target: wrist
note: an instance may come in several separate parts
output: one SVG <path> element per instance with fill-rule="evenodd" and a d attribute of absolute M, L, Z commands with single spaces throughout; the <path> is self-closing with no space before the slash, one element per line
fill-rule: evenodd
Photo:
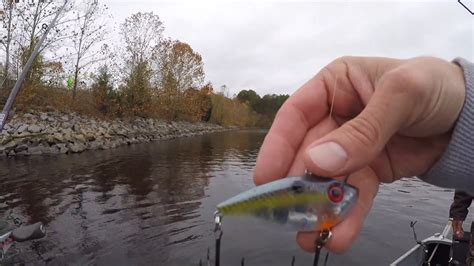
<path fill-rule="evenodd" d="M 453 69 L 452 74 L 450 86 L 452 87 L 446 89 L 453 94 L 452 101 L 451 103 L 453 107 L 453 115 L 449 131 L 451 135 L 458 121 L 466 101 L 466 86 L 465 73 L 463 68 L 459 64 L 455 63 L 451 63 Z"/>
<path fill-rule="evenodd" d="M 456 86 L 447 86 L 446 89 L 460 90 L 463 96 L 461 110 L 452 121 L 453 126 L 449 134 L 449 144 L 445 149 L 441 157 L 429 171 L 420 177 L 425 181 L 441 187 L 453 188 L 461 190 L 470 194 L 474 194 L 474 182 L 472 182 L 472 173 L 474 170 L 472 163 L 474 160 L 474 155 L 472 152 L 474 145 L 474 136 L 471 134 L 474 129 L 473 117 L 474 111 L 474 65 L 463 59 L 456 59 L 454 62 L 462 67 L 464 71 L 464 77 L 461 82 L 458 78 L 447 84 L 456 84 Z M 464 86 L 463 88 L 459 89 L 460 86 Z M 456 72 L 460 69 L 456 68 Z"/>

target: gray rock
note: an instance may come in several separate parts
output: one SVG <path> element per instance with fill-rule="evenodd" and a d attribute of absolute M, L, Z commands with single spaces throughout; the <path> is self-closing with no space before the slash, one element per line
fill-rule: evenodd
<path fill-rule="evenodd" d="M 69 122 L 63 122 L 61 125 L 62 128 L 65 129 L 71 130 L 72 133 L 72 130 L 73 124 Z"/>
<path fill-rule="evenodd" d="M 106 134 L 106 130 L 102 127 L 100 127 L 99 129 L 98 127 L 97 133 L 100 135 L 105 135 Z"/>
<path fill-rule="evenodd" d="M 86 140 L 90 142 L 92 142 L 96 140 L 97 139 L 95 135 L 91 133 L 89 133 L 85 135 Z"/>
<path fill-rule="evenodd" d="M 26 113 L 25 115 L 24 113 L 24 118 L 29 119 L 35 119 L 36 117 L 36 116 L 30 113 Z"/>
<path fill-rule="evenodd" d="M 18 144 L 17 142 L 13 140 L 14 141 L 11 141 L 5 145 L 4 144 L 4 149 L 7 151 L 14 150 L 14 149 Z"/>
<path fill-rule="evenodd" d="M 79 134 L 75 136 L 75 139 L 80 142 L 84 143 L 87 142 L 85 136 L 81 134 Z"/>
<path fill-rule="evenodd" d="M 14 149 L 16 153 L 20 153 L 20 152 L 28 150 L 28 146 L 25 144 L 21 144 L 23 145 L 19 145 Z"/>
<path fill-rule="evenodd" d="M 27 146 L 30 148 L 33 147 L 37 147 L 39 145 L 40 141 L 39 139 L 32 139 L 27 142 Z"/>
<path fill-rule="evenodd" d="M 60 154 L 60 149 L 55 143 L 54 145 L 50 147 L 50 154 Z"/>
<path fill-rule="evenodd" d="M 47 144 L 43 144 L 43 143 L 41 144 L 37 147 L 36 147 L 38 150 L 39 151 L 43 154 L 49 154 L 54 153 L 53 149 Z"/>
<path fill-rule="evenodd" d="M 36 147 L 29 147 L 28 150 L 28 154 L 33 155 L 39 155 L 43 154 L 43 150 L 38 146 Z"/>
<path fill-rule="evenodd" d="M 79 153 L 84 151 L 85 149 L 86 151 L 86 146 L 82 143 L 74 143 L 69 145 L 69 150 L 74 153 Z"/>
<path fill-rule="evenodd" d="M 37 133 L 41 132 L 41 128 L 39 126 L 35 125 L 31 125 L 29 126 L 28 127 L 28 131 L 32 133 Z"/>
<path fill-rule="evenodd" d="M 66 145 L 67 144 L 62 143 L 58 143 L 60 144 L 55 144 L 56 148 L 57 148 L 59 153 L 64 154 L 66 154 L 69 150 Z"/>
<path fill-rule="evenodd" d="M 61 131 L 65 134 L 71 134 L 69 135 L 74 134 L 73 130 L 72 129 L 68 127 L 69 128 L 63 128 Z"/>
<path fill-rule="evenodd" d="M 81 130 L 81 126 L 79 124 L 75 123 L 74 125 L 73 123 L 72 130 L 76 132 L 80 132 Z"/>
<path fill-rule="evenodd" d="M 54 133 L 53 137 L 54 139 L 55 140 L 59 142 L 65 142 L 65 140 L 64 136 L 60 133 Z"/>
<path fill-rule="evenodd" d="M 23 124 L 21 125 L 20 125 L 16 131 L 16 132 L 20 134 L 24 132 L 28 129 L 28 125 L 24 124 Z"/>
<path fill-rule="evenodd" d="M 64 135 L 63 133 L 63 136 L 65 140 L 65 142 L 74 142 L 75 139 L 74 134 L 69 133 L 65 133 Z"/>
<path fill-rule="evenodd" d="M 25 151 L 18 152 L 17 151 L 16 156 L 26 156 L 30 155 L 28 152 L 28 150 L 23 150 Z"/>
<path fill-rule="evenodd" d="M 96 141 L 92 141 L 88 143 L 88 148 L 92 150 L 96 150 L 100 148 L 100 144 Z"/>
<path fill-rule="evenodd" d="M 0 140 L 7 145 L 0 146 L 0 156 L 5 153 L 10 156 L 22 154 L 75 153 L 90 149 L 107 149 L 129 144 L 144 143 L 159 139 L 168 139 L 205 134 L 211 132 L 231 129 L 204 123 L 169 122 L 151 119 L 138 118 L 133 120 L 125 120 L 117 119 L 104 121 L 81 117 L 73 113 L 61 114 L 55 112 L 17 115 L 7 125 L 6 130 L 0 134 Z M 41 131 L 45 135 L 30 136 Z M 39 123 L 38 120 L 47 121 Z M 11 140 L 12 136 L 16 139 Z"/>

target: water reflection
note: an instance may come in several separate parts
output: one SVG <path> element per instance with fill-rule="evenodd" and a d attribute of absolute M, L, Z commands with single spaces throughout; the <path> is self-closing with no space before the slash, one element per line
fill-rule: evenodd
<path fill-rule="evenodd" d="M 205 259 L 207 248 L 214 246 L 213 215 L 216 204 L 253 186 L 251 176 L 260 145 L 266 132 L 244 131 L 222 133 L 158 143 L 131 146 L 108 151 L 87 152 L 83 154 L 66 156 L 20 158 L 0 160 L 0 218 L 6 218 L 10 212 L 31 222 L 40 220 L 47 223 L 48 236 L 36 244 L 26 243 L 17 246 L 16 251 L 20 252 L 19 261 L 28 264 L 40 264 L 64 265 L 68 264 L 133 265 L 198 265 L 199 259 Z M 433 187 L 416 179 L 404 179 L 395 183 L 381 186 L 373 208 L 358 240 L 345 256 L 331 256 L 329 265 L 387 265 L 414 243 L 409 223 L 416 219 L 418 237 L 423 238 L 441 230 L 447 220 L 449 206 L 452 200 L 452 191 Z M 224 236 L 222 250 L 222 265 L 237 265 L 245 255 L 247 265 L 290 265 L 292 256 L 296 256 L 296 265 L 311 265 L 312 256 L 301 251 L 295 242 L 295 233 L 271 227 L 251 220 L 226 217 L 224 221 Z"/>
<path fill-rule="evenodd" d="M 169 251 L 174 246 L 197 241 L 207 233 L 208 218 L 202 218 L 202 210 L 213 206 L 203 207 L 203 203 L 208 195 L 210 180 L 223 172 L 229 175 L 251 170 L 265 132 L 244 132 L 222 133 L 157 143 L 131 146 L 108 151 L 89 152 L 78 155 L 5 159 L 1 160 L 0 175 L 0 218 L 5 219 L 11 213 L 31 222 L 40 220 L 48 224 L 48 237 L 40 242 L 41 256 L 30 254 L 26 257 L 26 261 L 34 262 L 45 261 L 61 263 L 122 263 L 126 261 L 132 263 L 160 262 L 166 264 L 170 259 Z"/>

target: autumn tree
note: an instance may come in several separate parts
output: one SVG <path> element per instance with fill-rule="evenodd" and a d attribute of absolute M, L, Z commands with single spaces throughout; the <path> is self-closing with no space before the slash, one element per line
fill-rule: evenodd
<path fill-rule="evenodd" d="M 142 115 L 149 111 L 148 109 L 151 102 L 151 85 L 152 71 L 150 62 L 157 50 L 162 39 L 162 35 L 164 28 L 159 17 L 152 12 L 146 13 L 137 13 L 127 18 L 121 26 L 121 34 L 125 43 L 124 48 L 125 64 L 127 73 L 125 79 L 124 95 L 127 107 L 132 109 L 132 113 L 138 115 Z"/>
<path fill-rule="evenodd" d="M 159 16 L 154 14 L 153 12 L 143 13 L 140 12 L 128 17 L 121 26 L 121 33 L 125 43 L 125 49 L 128 57 L 127 59 L 129 66 L 136 66 L 144 62 L 149 63 L 158 48 L 161 41 L 162 41 L 164 28 Z"/>
<path fill-rule="evenodd" d="M 85 1 L 81 1 L 75 8 L 76 11 L 75 16 L 73 34 L 71 38 L 73 44 L 75 60 L 74 69 L 73 99 L 75 97 L 77 88 L 79 81 L 79 77 L 81 70 L 90 65 L 106 59 L 106 55 L 103 50 L 96 47 L 105 39 L 106 33 L 106 22 L 104 18 L 107 7 L 104 5 L 99 4 L 97 0 L 87 0 Z M 106 49 L 107 45 L 103 48 Z"/>
<path fill-rule="evenodd" d="M 199 106 L 201 97 L 198 91 L 203 85 L 205 77 L 203 61 L 201 55 L 193 50 L 189 44 L 176 40 L 167 39 L 162 41 L 155 57 L 156 74 L 156 78 L 160 92 L 161 103 L 166 111 L 166 116 L 174 120 L 180 113 L 191 113 L 190 105 L 194 105 Z M 192 89 L 194 93 L 186 93 Z M 197 116 L 201 115 L 193 113 Z"/>
<path fill-rule="evenodd" d="M 178 91 L 183 92 L 188 89 L 193 88 L 198 88 L 203 85 L 205 77 L 203 60 L 200 54 L 194 51 L 189 44 L 176 40 L 175 41 L 167 39 L 160 44 L 159 53 L 157 57 L 158 69 L 158 73 L 166 79 L 166 75 L 173 75 L 176 84 L 174 86 Z"/>

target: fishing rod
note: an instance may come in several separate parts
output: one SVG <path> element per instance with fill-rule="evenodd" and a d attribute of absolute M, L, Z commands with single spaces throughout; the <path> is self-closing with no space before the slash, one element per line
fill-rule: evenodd
<path fill-rule="evenodd" d="M 2 131 L 5 125 L 7 120 L 16 98 L 20 90 L 24 80 L 27 74 L 30 70 L 32 66 L 33 62 L 38 55 L 42 45 L 46 38 L 52 28 L 54 28 L 62 12 L 63 12 L 69 1 L 70 0 L 64 0 L 63 4 L 58 10 L 50 25 L 45 27 L 45 31 L 41 38 L 35 46 L 33 51 L 23 69 L 13 88 L 5 105 L 0 115 L 0 132 Z"/>

